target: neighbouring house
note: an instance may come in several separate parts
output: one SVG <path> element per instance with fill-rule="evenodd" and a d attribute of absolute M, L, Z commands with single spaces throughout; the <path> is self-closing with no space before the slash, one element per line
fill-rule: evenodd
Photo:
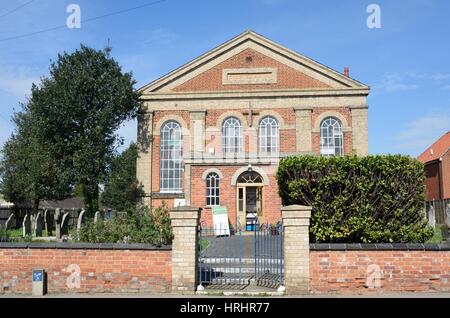
<path fill-rule="evenodd" d="M 244 228 L 255 221 L 255 215 L 260 221 L 273 223 L 279 220 L 281 200 L 278 194 L 276 172 L 279 160 L 287 155 L 312 154 L 328 156 L 353 154 L 364 155 L 368 154 L 368 111 L 367 98 L 370 87 L 350 77 L 348 67 L 341 73 L 278 44 L 252 31 L 247 31 L 141 88 L 144 110 L 138 118 L 138 129 L 140 152 L 137 164 L 137 176 L 143 186 L 145 204 L 158 207 L 165 200 L 169 206 L 186 205 L 202 207 L 201 221 L 211 224 L 213 206 L 226 206 L 230 221 L 233 225 L 240 224 Z"/>
<path fill-rule="evenodd" d="M 426 193 L 426 201 L 449 199 L 450 197 L 450 131 L 448 131 L 434 143 L 418 156 L 418 160 L 424 163 L 426 177 L 425 181 Z"/>

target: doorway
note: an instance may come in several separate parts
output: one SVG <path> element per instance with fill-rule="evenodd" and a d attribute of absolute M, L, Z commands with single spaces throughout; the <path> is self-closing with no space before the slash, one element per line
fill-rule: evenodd
<path fill-rule="evenodd" d="M 263 185 L 261 176 L 257 173 L 252 171 L 246 171 L 238 178 L 237 189 L 237 224 L 239 224 L 244 231 L 255 231 L 257 221 L 261 222 L 261 218 L 263 214 Z"/>

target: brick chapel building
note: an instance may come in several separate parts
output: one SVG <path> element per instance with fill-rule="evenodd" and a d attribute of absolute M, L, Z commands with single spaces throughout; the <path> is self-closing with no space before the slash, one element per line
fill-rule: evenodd
<path fill-rule="evenodd" d="M 281 200 L 278 195 L 276 171 L 280 158 L 298 154 L 337 155 L 351 154 L 366 155 L 368 151 L 367 97 L 369 93 L 369 87 L 349 77 L 347 71 L 343 74 L 284 47 L 252 31 L 243 33 L 140 89 L 145 110 L 140 116 L 138 122 L 138 140 L 141 148 L 137 165 L 137 176 L 144 189 L 145 203 L 155 207 L 166 201 L 169 206 L 186 205 L 202 207 L 201 220 L 211 224 L 213 206 L 226 206 L 230 223 L 244 225 L 254 222 L 256 216 L 263 222 L 276 222 L 280 217 Z"/>

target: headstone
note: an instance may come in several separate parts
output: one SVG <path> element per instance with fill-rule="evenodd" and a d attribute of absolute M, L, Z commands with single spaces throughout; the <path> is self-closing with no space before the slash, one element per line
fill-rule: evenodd
<path fill-rule="evenodd" d="M 26 235 L 31 235 L 31 218 L 29 214 L 27 213 L 24 218 L 22 223 L 23 231 L 23 237 L 28 236 Z"/>
<path fill-rule="evenodd" d="M 5 223 L 5 230 L 9 230 L 9 229 L 13 228 L 15 221 L 15 217 L 14 213 L 11 213 L 6 222 Z"/>
<path fill-rule="evenodd" d="M 68 235 L 69 224 L 70 216 L 70 212 L 65 212 L 67 213 L 64 213 L 62 218 L 61 225 L 61 235 Z"/>
<path fill-rule="evenodd" d="M 56 239 L 59 240 L 61 239 L 61 228 L 62 216 L 61 209 L 57 208 L 55 211 L 54 218 L 55 222 L 56 234 Z"/>
<path fill-rule="evenodd" d="M 77 232 L 79 232 L 81 228 L 85 223 L 85 210 L 83 209 L 79 214 L 77 224 Z"/>
<path fill-rule="evenodd" d="M 52 232 L 53 224 L 50 210 L 47 209 L 44 211 L 44 215 L 45 229 L 47 233 L 47 236 L 52 236 Z"/>
<path fill-rule="evenodd" d="M 35 220 L 36 216 L 32 213 L 30 216 L 30 224 L 32 233 L 30 234 L 34 234 L 35 224 Z"/>
<path fill-rule="evenodd" d="M 447 226 L 450 230 L 450 203 L 447 203 L 446 208 L 446 216 L 447 222 Z"/>
<path fill-rule="evenodd" d="M 428 211 L 428 221 L 429 225 L 435 228 L 436 223 L 435 214 L 435 210 L 433 205 L 430 205 L 430 207 Z"/>
<path fill-rule="evenodd" d="M 95 225 L 100 219 L 102 221 L 103 220 L 103 216 L 101 212 L 100 211 L 96 211 L 98 212 L 95 212 L 94 217 L 94 221 Z"/>
<path fill-rule="evenodd" d="M 35 218 L 34 231 L 35 236 L 37 237 L 41 237 L 42 236 L 43 224 L 43 219 L 42 212 L 38 212 Z"/>

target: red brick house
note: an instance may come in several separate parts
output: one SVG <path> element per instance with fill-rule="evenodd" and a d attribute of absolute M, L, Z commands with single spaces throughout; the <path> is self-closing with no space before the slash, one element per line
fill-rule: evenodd
<path fill-rule="evenodd" d="M 449 131 L 445 134 L 429 147 L 418 157 L 418 160 L 425 164 L 425 169 L 426 177 L 425 181 L 426 193 L 426 201 L 449 199 L 450 197 L 450 131 Z"/>
<path fill-rule="evenodd" d="M 252 222 L 257 214 L 260 221 L 275 222 L 280 218 L 280 200 L 275 176 L 279 158 L 296 154 L 338 155 L 351 154 L 366 155 L 368 151 L 367 102 L 369 87 L 349 77 L 347 68 L 343 74 L 267 39 L 251 31 L 247 31 L 204 54 L 192 61 L 141 88 L 142 98 L 145 108 L 138 121 L 138 138 L 141 148 L 137 166 L 137 175 L 143 186 L 146 204 L 157 206 L 164 200 L 171 206 L 182 204 L 202 207 L 202 221 L 211 222 L 212 215 L 211 208 L 215 206 L 226 206 L 231 223 L 244 225 Z"/>

